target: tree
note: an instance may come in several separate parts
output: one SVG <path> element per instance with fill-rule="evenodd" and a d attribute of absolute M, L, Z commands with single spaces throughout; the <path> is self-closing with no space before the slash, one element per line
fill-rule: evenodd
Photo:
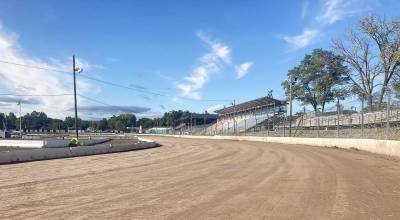
<path fill-rule="evenodd" d="M 333 101 L 340 90 L 344 88 L 348 80 L 347 74 L 349 70 L 346 66 L 344 66 L 341 57 L 334 54 L 332 52 L 321 49 L 315 49 L 311 55 L 306 55 L 299 65 L 288 71 L 287 75 L 289 80 L 285 80 L 282 84 L 287 95 L 290 93 L 290 83 L 292 83 L 292 97 L 302 102 L 304 105 L 311 104 L 315 112 L 320 105 L 323 112 L 326 104 Z"/>
<path fill-rule="evenodd" d="M 73 118 L 69 116 L 67 117 L 66 117 L 63 124 L 64 124 L 64 129 L 67 130 L 71 128 L 74 128 L 75 126 L 75 122 L 74 118 Z"/>
<path fill-rule="evenodd" d="M 369 37 L 375 44 L 379 51 L 380 64 L 380 68 L 382 72 L 383 76 L 383 80 L 381 89 L 380 94 L 378 99 L 377 108 L 380 109 L 383 101 L 384 95 L 387 89 L 386 89 L 389 84 L 394 77 L 399 75 L 400 67 L 400 20 L 387 20 L 379 18 L 376 16 L 371 14 L 371 15 L 364 17 L 360 22 L 360 27 L 361 31 Z"/>
<path fill-rule="evenodd" d="M 6 117 L 7 125 L 7 129 L 16 129 L 17 122 L 17 118 L 14 113 L 10 112 Z"/>
<path fill-rule="evenodd" d="M 345 42 L 338 40 L 333 41 L 333 47 L 336 53 L 343 57 L 344 61 L 351 67 L 353 71 L 349 72 L 348 76 L 352 83 L 352 90 L 359 96 L 367 100 L 367 107 L 370 111 L 374 110 L 373 96 L 377 86 L 381 86 L 380 91 L 376 105 L 377 110 L 381 108 L 386 88 L 390 83 L 393 78 L 399 75 L 400 61 L 400 25 L 399 21 L 389 21 L 380 19 L 373 15 L 369 15 L 360 20 L 358 31 L 350 31 L 347 35 Z"/>
<path fill-rule="evenodd" d="M 138 122 L 138 124 L 144 128 L 150 128 L 154 126 L 153 120 L 148 118 L 140 118 Z"/>
<path fill-rule="evenodd" d="M 103 118 L 103 119 L 99 121 L 99 125 L 98 129 L 102 130 L 103 131 L 108 129 L 109 128 L 107 119 L 105 118 Z"/>
<path fill-rule="evenodd" d="M 5 127 L 6 121 L 5 123 L 6 117 L 4 113 L 0 113 L 0 129 L 2 129 L 2 131 Z"/>
<path fill-rule="evenodd" d="M 134 126 L 136 123 L 136 116 L 130 113 L 124 113 L 117 116 L 117 118 L 120 122 L 121 120 L 122 125 L 124 126 L 124 130 L 128 127 Z"/>

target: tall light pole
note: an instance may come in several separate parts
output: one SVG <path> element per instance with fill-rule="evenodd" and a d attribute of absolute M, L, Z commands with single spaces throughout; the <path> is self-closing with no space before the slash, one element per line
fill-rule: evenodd
<path fill-rule="evenodd" d="M 75 59 L 75 55 L 73 55 L 73 74 L 74 92 L 74 96 L 75 114 L 75 128 L 76 138 L 78 138 L 78 122 L 77 107 L 77 103 L 76 86 L 76 72 L 81 73 L 82 71 L 82 69 L 76 67 Z"/>
<path fill-rule="evenodd" d="M 19 129 L 20 137 L 22 140 L 22 119 L 21 106 L 21 102 L 22 104 L 21 100 L 19 100 L 17 105 L 19 105 Z"/>
<path fill-rule="evenodd" d="M 290 92 L 289 97 L 289 106 L 290 110 L 289 115 L 289 137 L 293 136 L 292 135 L 292 87 L 293 85 L 297 80 L 296 76 L 293 80 L 292 76 L 290 76 L 289 87 L 289 91 L 290 89 L 289 94 Z"/>
<path fill-rule="evenodd" d="M 391 91 L 389 86 L 387 86 L 385 87 L 387 94 L 387 101 L 386 118 L 387 122 L 385 123 L 387 124 L 386 127 L 386 133 L 387 137 L 389 136 L 390 126 L 390 116 L 389 118 L 390 112 L 390 105 Z"/>
<path fill-rule="evenodd" d="M 237 133 L 236 118 L 236 102 L 237 101 L 233 100 L 233 103 L 232 103 L 234 111 L 233 115 L 233 119 L 235 120 L 233 120 L 234 124 L 234 133 L 237 137 Z"/>

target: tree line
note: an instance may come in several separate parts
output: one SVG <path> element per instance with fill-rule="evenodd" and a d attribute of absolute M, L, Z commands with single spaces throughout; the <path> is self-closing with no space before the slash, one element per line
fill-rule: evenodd
<path fill-rule="evenodd" d="M 316 49 L 310 54 L 305 55 L 301 63 L 288 71 L 287 76 L 289 78 L 281 82 L 287 96 L 290 92 L 290 87 L 292 87 L 292 98 L 299 101 L 303 105 L 311 105 L 314 111 L 319 110 L 323 112 L 327 104 L 337 100 L 341 100 L 352 96 L 366 101 L 366 110 L 370 111 L 381 110 L 385 104 L 384 97 L 390 90 L 400 94 L 400 20 L 396 19 L 388 20 L 372 14 L 360 19 L 358 25 L 347 33 L 343 39 L 336 39 L 332 41 L 332 50 Z"/>
<path fill-rule="evenodd" d="M 113 130 L 126 131 L 133 127 L 137 127 L 141 126 L 145 129 L 157 126 L 176 126 L 181 118 L 184 117 L 190 116 L 191 112 L 182 110 L 174 111 L 176 110 L 164 113 L 161 117 L 152 119 L 148 118 L 142 118 L 138 119 L 134 114 L 129 113 L 125 113 L 115 116 L 115 115 L 109 118 L 104 118 L 100 120 L 84 120 L 78 117 L 78 128 L 84 130 L 85 130 L 91 127 L 95 130 L 102 131 Z M 70 130 L 75 128 L 75 119 L 72 117 L 67 117 L 63 120 L 59 119 L 50 118 L 43 112 L 32 111 L 31 113 L 27 113 L 21 117 L 22 130 Z M 10 130 L 19 130 L 19 118 L 13 112 L 6 114 L 0 112 L 0 130 L 4 130 L 6 128 Z"/>
<path fill-rule="evenodd" d="M 21 119 L 22 130 L 67 130 L 75 128 L 75 119 L 71 117 L 66 117 L 64 120 L 51 118 L 47 116 L 44 112 L 33 111 L 22 116 Z M 84 120 L 78 117 L 78 128 L 84 130 L 90 127 L 94 128 L 96 130 L 100 130 L 104 131 L 109 130 L 127 130 L 127 127 L 131 127 L 136 125 L 137 121 L 136 116 L 132 114 L 128 113 L 124 113 L 117 116 L 113 116 L 108 119 L 104 118 L 100 120 Z M 8 114 L 0 113 L 0 129 L 4 130 L 5 128 L 13 130 L 19 130 L 19 118 L 12 112 Z"/>

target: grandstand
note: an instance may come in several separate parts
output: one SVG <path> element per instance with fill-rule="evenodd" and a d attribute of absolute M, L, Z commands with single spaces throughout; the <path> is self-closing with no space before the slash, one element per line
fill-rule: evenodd
<path fill-rule="evenodd" d="M 203 134 L 213 135 L 234 134 L 245 132 L 248 130 L 253 129 L 259 124 L 263 123 L 265 120 L 286 114 L 286 102 L 272 98 L 272 96 L 266 96 L 227 107 L 215 111 L 219 116 L 216 123 L 213 124 L 204 129 Z"/>
<path fill-rule="evenodd" d="M 174 127 L 174 133 L 183 134 L 193 134 L 204 133 L 205 128 L 206 128 L 217 121 L 218 115 L 214 114 L 205 113 L 203 114 L 193 113 L 180 118 L 177 122 L 176 120 L 177 126 Z"/>
<path fill-rule="evenodd" d="M 392 124 L 400 123 L 400 113 L 399 109 L 392 109 L 387 112 L 386 110 L 380 111 L 361 113 L 363 112 L 349 111 L 341 111 L 339 114 L 336 112 L 310 112 L 303 115 L 292 121 L 292 127 L 301 127 L 305 128 L 322 127 L 330 128 L 331 127 L 336 127 L 337 125 L 344 126 L 361 126 L 362 124 L 366 126 L 378 126 L 387 123 L 388 121 Z"/>

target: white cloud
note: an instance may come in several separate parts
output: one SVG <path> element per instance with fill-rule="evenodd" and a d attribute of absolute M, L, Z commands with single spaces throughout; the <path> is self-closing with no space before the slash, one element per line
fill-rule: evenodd
<path fill-rule="evenodd" d="M 323 5 L 317 13 L 317 16 L 315 17 L 316 23 L 314 22 L 313 28 L 305 28 L 301 34 L 294 36 L 286 36 L 282 38 L 291 45 L 293 50 L 300 49 L 306 47 L 312 43 L 328 25 L 331 25 L 340 20 L 352 15 L 357 14 L 365 10 L 367 5 L 371 2 L 367 0 L 324 0 Z M 305 1 L 302 5 L 301 12 L 301 17 L 304 18 L 308 13 L 309 6 L 309 2 Z"/>
<path fill-rule="evenodd" d="M 177 97 L 174 97 L 170 98 L 171 101 L 179 104 L 183 104 L 183 101 L 179 98 Z"/>
<path fill-rule="evenodd" d="M 323 24 L 332 24 L 344 18 L 349 15 L 353 14 L 357 11 L 351 8 L 358 8 L 359 6 L 358 4 L 354 7 L 354 1 L 352 0 L 326 0 L 324 6 L 323 12 L 318 16 L 316 18 L 317 21 Z"/>
<path fill-rule="evenodd" d="M 211 106 L 205 110 L 208 111 L 206 112 L 212 113 L 217 110 L 221 109 L 225 106 L 222 104 L 218 104 Z"/>
<path fill-rule="evenodd" d="M 208 80 L 209 80 L 211 75 L 217 73 L 227 65 L 231 64 L 231 49 L 225 44 L 219 41 L 210 39 L 210 38 L 201 32 L 197 33 L 197 35 L 209 48 L 210 51 L 203 55 L 199 58 L 198 63 L 193 70 L 189 75 L 185 77 L 183 81 L 176 83 L 176 87 L 181 91 L 182 96 L 191 98 L 196 99 L 201 99 L 200 91 Z"/>
<path fill-rule="evenodd" d="M 4 63 L 0 63 L 0 85 L 5 90 L 4 93 L 23 94 L 69 94 L 73 93 L 72 74 L 58 72 L 12 65 Z M 18 42 L 18 38 L 16 34 L 6 33 L 0 24 L 0 60 L 32 66 L 35 66 L 66 71 L 71 71 L 71 61 L 67 59 L 63 62 L 52 59 L 48 62 L 24 54 Z M 33 110 L 43 111 L 51 117 L 63 118 L 67 115 L 71 115 L 69 110 L 74 102 L 73 96 L 41 97 L 33 97 L 39 104 L 23 104 L 23 113 L 29 112 Z M 87 93 L 92 86 L 87 82 L 80 79 L 77 83 L 78 93 Z M 89 63 L 79 58 L 77 61 L 78 66 L 85 69 L 85 72 L 89 71 L 92 67 Z M 2 110 L 13 111 L 17 111 L 16 105 Z M 81 103 L 83 100 L 78 99 Z"/>
<path fill-rule="evenodd" d="M 306 1 L 304 3 L 303 1 L 301 13 L 301 18 L 303 19 L 307 16 L 308 12 L 309 3 L 310 2 Z"/>
<path fill-rule="evenodd" d="M 84 105 L 86 106 L 82 106 L 78 109 L 82 112 L 84 112 L 89 115 L 115 115 L 123 113 L 127 113 L 140 114 L 147 112 L 151 109 L 150 108 L 139 106 L 106 106 L 100 105 L 102 106 L 94 105 Z M 72 107 L 70 110 L 74 110 Z"/>
<path fill-rule="evenodd" d="M 300 49 L 306 47 L 312 43 L 318 36 L 320 34 L 320 30 L 316 29 L 305 29 L 302 34 L 294 36 L 285 36 L 283 39 L 292 46 L 293 49 Z"/>
<path fill-rule="evenodd" d="M 247 62 L 240 64 L 241 65 L 235 67 L 236 71 L 236 79 L 239 79 L 243 77 L 248 73 L 250 68 L 253 66 L 254 62 Z"/>
<path fill-rule="evenodd" d="M 163 113 L 162 112 L 146 111 L 148 112 L 138 113 L 136 114 L 137 118 L 151 118 L 149 119 L 159 118 L 163 116 Z"/>

